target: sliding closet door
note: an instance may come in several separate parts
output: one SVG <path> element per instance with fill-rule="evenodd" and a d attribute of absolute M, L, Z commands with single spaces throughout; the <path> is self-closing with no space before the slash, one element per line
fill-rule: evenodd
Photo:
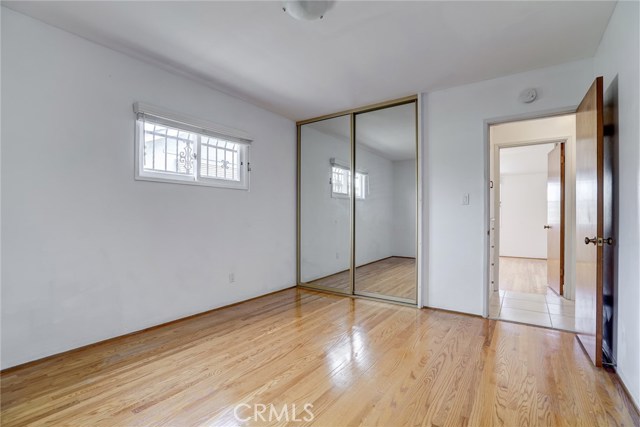
<path fill-rule="evenodd" d="M 351 201 L 351 115 L 336 117 L 299 126 L 299 228 L 299 283 L 305 286 L 349 294 L 352 294 L 351 275 L 351 238 L 352 234 Z"/>
<path fill-rule="evenodd" d="M 355 294 L 413 303 L 417 300 L 416 254 L 417 250 L 417 171 L 416 102 L 355 114 L 355 138 L 356 142 L 354 191 L 355 201 Z"/>

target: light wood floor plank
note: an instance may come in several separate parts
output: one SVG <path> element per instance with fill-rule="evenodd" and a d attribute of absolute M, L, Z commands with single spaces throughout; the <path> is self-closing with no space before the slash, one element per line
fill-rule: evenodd
<path fill-rule="evenodd" d="M 526 258 L 502 257 L 499 258 L 499 289 L 505 291 L 512 291 L 525 293 L 546 294 L 548 290 L 547 277 L 547 260 Z"/>
<path fill-rule="evenodd" d="M 99 344 L 4 372 L 0 377 L 2 426 L 72 425 L 79 426 L 319 425 L 440 426 L 634 426 L 639 420 L 609 373 L 592 367 L 573 334 L 450 313 L 292 289 L 157 328 Z M 241 422 L 233 416 L 236 405 L 271 404 L 280 411 L 284 405 L 302 407 L 307 403 L 313 404 L 314 422 L 256 421 Z M 239 416 L 249 416 L 252 412 L 241 406 Z"/>

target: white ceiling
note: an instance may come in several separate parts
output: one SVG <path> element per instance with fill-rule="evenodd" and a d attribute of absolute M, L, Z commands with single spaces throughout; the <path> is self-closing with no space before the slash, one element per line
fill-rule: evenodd
<path fill-rule="evenodd" d="M 366 147 L 366 149 L 392 161 L 416 159 L 416 136 L 415 113 L 415 102 L 356 115 L 356 135 L 358 148 Z M 350 138 L 350 121 L 348 116 L 342 116 L 337 118 L 311 123 L 307 125 L 321 132 L 335 137 L 339 140 L 349 144 Z"/>
<path fill-rule="evenodd" d="M 208 85 L 293 119 L 303 119 L 429 90 L 458 85 L 593 56 L 615 5 L 611 2 L 552 1 L 532 2 L 338 1 L 322 20 L 307 22 L 296 21 L 283 12 L 279 1 L 186 2 L 182 1 L 102 2 L 26 2 L 2 1 L 3 5 L 101 44 L 187 75 Z"/>
<path fill-rule="evenodd" d="M 416 159 L 416 126 L 415 103 L 412 103 L 356 115 L 356 136 L 358 144 L 363 144 L 375 152 L 392 161 Z"/>
<path fill-rule="evenodd" d="M 547 144 L 542 144 L 517 147 L 513 147 L 500 149 L 500 175 L 519 174 L 547 173 L 548 167 L 548 154 L 556 145 L 552 143 Z"/>

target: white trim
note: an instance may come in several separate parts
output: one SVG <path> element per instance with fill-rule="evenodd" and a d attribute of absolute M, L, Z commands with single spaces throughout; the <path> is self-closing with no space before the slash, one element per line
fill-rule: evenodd
<path fill-rule="evenodd" d="M 139 102 L 133 103 L 133 109 L 137 116 L 142 115 L 150 118 L 154 121 L 162 124 L 183 129 L 187 131 L 198 133 L 218 138 L 227 139 L 242 144 L 250 144 L 252 140 L 251 136 L 244 131 L 220 125 L 210 121 L 186 115 L 166 109 Z"/>

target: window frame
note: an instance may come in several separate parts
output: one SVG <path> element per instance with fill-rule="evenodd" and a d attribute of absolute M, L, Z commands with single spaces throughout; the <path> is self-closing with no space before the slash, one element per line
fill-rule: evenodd
<path fill-rule="evenodd" d="M 244 190 L 249 191 L 251 170 L 250 157 L 250 144 L 252 140 L 243 132 L 235 129 L 227 128 L 198 119 L 185 116 L 145 104 L 135 102 L 134 106 L 135 118 L 135 180 L 211 187 Z M 168 171 L 149 170 L 144 168 L 144 154 L 145 146 L 144 141 L 145 123 L 152 123 L 190 133 L 196 136 L 193 149 L 193 166 L 192 171 L 189 175 Z M 203 138 L 213 138 L 237 144 L 238 148 L 239 174 L 239 181 L 211 177 L 201 174 L 201 164 L 202 142 Z"/>

